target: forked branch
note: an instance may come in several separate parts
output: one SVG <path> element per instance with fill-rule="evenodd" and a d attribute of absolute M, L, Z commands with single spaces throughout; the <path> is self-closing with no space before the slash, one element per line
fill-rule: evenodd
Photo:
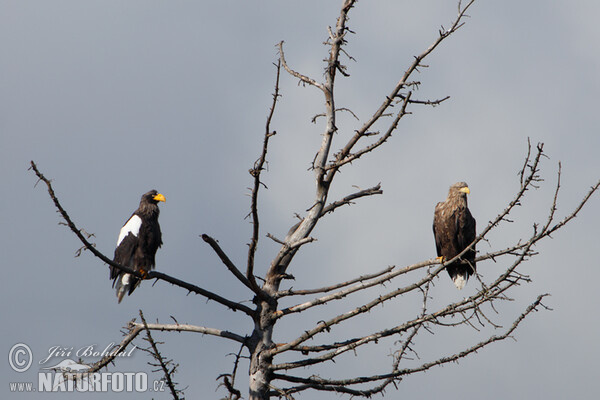
<path fill-rule="evenodd" d="M 206 327 L 186 324 L 165 324 L 153 323 L 149 324 L 145 323 L 136 323 L 135 320 L 130 321 L 126 328 L 127 330 L 121 342 L 110 350 L 107 355 L 93 365 L 87 372 L 96 372 L 107 366 L 112 362 L 120 355 L 126 351 L 127 347 L 142 331 L 147 330 L 178 332 L 189 332 L 220 337 L 235 341 L 245 346 L 247 339 L 240 335 L 229 331 Z"/>
<path fill-rule="evenodd" d="M 324 85 L 311 78 L 300 73 L 294 70 L 289 67 L 286 61 L 285 56 L 283 49 L 283 40 L 277 45 L 279 52 L 280 57 L 279 59 L 281 64 L 286 71 L 291 75 L 297 78 L 302 82 L 318 88 L 323 91 L 325 91 Z"/>
<path fill-rule="evenodd" d="M 374 394 L 382 392 L 388 384 L 398 380 L 404 376 L 425 371 L 434 367 L 457 361 L 458 360 L 478 351 L 489 344 L 509 338 L 519 325 L 529 314 L 538 309 L 538 307 L 543 306 L 542 301 L 549 294 L 542 294 L 537 297 L 503 334 L 498 336 L 492 335 L 487 339 L 472 346 L 460 352 L 425 363 L 416 368 L 396 369 L 388 373 L 368 376 L 345 379 L 326 379 L 314 376 L 307 378 L 275 373 L 273 378 L 289 382 L 301 384 L 293 387 L 282 389 L 283 393 L 288 395 L 309 389 L 312 389 L 350 394 L 356 396 L 369 397 Z M 354 389 L 349 386 L 354 385 L 372 382 L 381 381 L 384 380 L 387 382 L 372 389 Z M 271 395 L 277 395 L 275 392 Z"/>
<path fill-rule="evenodd" d="M 178 366 L 177 364 L 171 367 L 173 364 L 172 360 L 166 360 L 158 349 L 158 343 L 155 341 L 147 324 L 142 310 L 139 310 L 139 314 L 143 325 L 146 332 L 146 336 L 145 340 L 150 344 L 150 348 L 145 350 L 150 353 L 158 364 L 150 363 L 151 366 L 159 367 L 163 374 L 165 383 L 169 389 L 174 400 L 180 400 L 180 394 L 184 394 L 181 390 L 176 388 L 176 384 L 173 379 L 173 376 Z"/>
<path fill-rule="evenodd" d="M 264 135 L 262 153 L 249 173 L 253 176 L 253 186 L 251 194 L 251 208 L 250 215 L 253 228 L 251 240 L 249 245 L 247 267 L 246 276 L 252 288 L 260 297 L 265 298 L 266 294 L 259 288 L 254 276 L 254 261 L 258 243 L 260 231 L 259 226 L 258 203 L 258 195 L 261 184 L 261 174 L 264 169 L 268 149 L 269 139 L 277 133 L 271 130 L 271 121 L 273 117 L 279 96 L 279 88 L 281 65 L 281 58 L 276 65 L 276 79 L 272 102 L 266 122 Z"/>
<path fill-rule="evenodd" d="M 435 41 L 423 52 L 419 55 L 414 57 L 413 61 L 393 89 L 384 99 L 382 103 L 369 119 L 355 133 L 341 150 L 337 154 L 335 160 L 330 166 L 330 176 L 328 180 L 332 180 L 333 176 L 341 166 L 352 161 L 382 144 L 391 134 L 395 129 L 399 119 L 398 116 L 403 117 L 399 113 L 388 129 L 387 137 L 378 144 L 374 146 L 368 146 L 353 155 L 351 153 L 355 145 L 363 138 L 369 136 L 368 134 L 375 123 L 379 121 L 381 117 L 387 114 L 398 98 L 404 103 L 403 108 L 411 101 L 410 96 L 401 94 L 402 90 L 415 84 L 410 81 L 412 75 L 421 66 L 424 59 L 428 56 L 446 39 L 458 30 L 463 24 L 463 20 L 467 16 L 466 12 L 473 4 L 475 0 L 471 0 L 463 7 L 459 1 L 458 15 L 451 25 L 449 29 L 440 30 L 439 34 Z M 444 100 L 442 99 L 429 105 L 434 105 Z"/>

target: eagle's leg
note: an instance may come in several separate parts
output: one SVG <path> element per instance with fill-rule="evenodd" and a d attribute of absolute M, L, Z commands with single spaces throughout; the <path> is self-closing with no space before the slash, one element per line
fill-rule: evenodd
<path fill-rule="evenodd" d="M 437 259 L 440 263 L 444 263 L 445 259 L 444 256 L 438 256 L 440 257 L 436 257 L 436 261 Z"/>

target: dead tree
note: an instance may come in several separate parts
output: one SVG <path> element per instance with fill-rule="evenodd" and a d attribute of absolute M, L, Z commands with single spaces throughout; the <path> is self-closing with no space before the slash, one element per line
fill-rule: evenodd
<path fill-rule="evenodd" d="M 246 287 L 254 305 L 247 305 L 224 297 L 191 283 L 157 271 L 150 272 L 145 279 L 169 282 L 175 286 L 213 301 L 232 311 L 246 314 L 254 323 L 251 332 L 233 332 L 197 325 L 131 322 L 123 340 L 114 352 L 93 366 L 91 372 L 105 367 L 141 333 L 145 332 L 152 344 L 150 331 L 193 332 L 220 337 L 237 343 L 237 351 L 232 373 L 220 376 L 231 400 L 241 397 L 238 363 L 243 355 L 249 358 L 248 385 L 249 399 L 292 398 L 296 394 L 307 390 L 326 391 L 366 397 L 383 392 L 391 383 L 394 387 L 406 376 L 459 360 L 492 343 L 508 338 L 525 318 L 543 305 L 545 294 L 540 294 L 498 335 L 488 335 L 456 352 L 441 354 L 431 361 L 405 366 L 419 333 L 450 326 L 496 326 L 488 314 L 499 303 L 510 300 L 516 287 L 531 280 L 520 269 L 523 262 L 536 255 L 535 245 L 563 227 L 573 219 L 600 186 L 600 181 L 591 187 L 574 210 L 560 220 L 555 214 L 560 185 L 560 163 L 553 198 L 546 219 L 535 224 L 526 239 L 517 239 L 508 248 L 496 248 L 487 238 L 490 231 L 499 229 L 507 222 L 512 211 L 522 205 L 527 192 L 541 185 L 540 168 L 544 153 L 543 144 L 530 145 L 519 175 L 519 190 L 503 210 L 485 226 L 471 246 L 488 240 L 491 250 L 476 257 L 481 270 L 486 270 L 486 262 L 502 263 L 501 272 L 489 280 L 476 274 L 478 289 L 472 296 L 432 308 L 430 291 L 434 278 L 444 270 L 445 266 L 465 253 L 443 263 L 435 258 L 383 268 L 379 272 L 353 277 L 326 286 L 302 290 L 281 287 L 284 280 L 293 278 L 292 272 L 302 274 L 301 270 L 292 271 L 292 262 L 303 246 L 317 240 L 312 235 L 318 223 L 329 214 L 359 199 L 383 193 L 380 183 L 330 201 L 329 194 L 338 173 L 365 156 L 371 156 L 397 131 L 401 121 L 413 106 L 440 104 L 448 98 L 429 100 L 416 98 L 415 93 L 420 83 L 413 77 L 428 56 L 462 26 L 473 1 L 458 4 L 458 14 L 448 28 L 441 28 L 435 41 L 424 51 L 413 59 L 404 73 L 368 119 L 353 126 L 339 126 L 336 119 L 339 113 L 350 111 L 336 107 L 335 78 L 350 76 L 342 60 L 351 58 L 343 49 L 352 31 L 347 27 L 349 14 L 355 5 L 356 0 L 344 0 L 335 26 L 328 29 L 327 52 L 323 82 L 296 71 L 286 61 L 283 42 L 278 45 L 279 59 L 276 65 L 275 91 L 266 123 L 261 154 L 249 172 L 252 177 L 249 218 L 252 226 L 245 271 L 234 264 L 215 239 L 205 234 L 201 237 L 214 251 L 233 276 Z M 314 198 L 285 237 L 266 236 L 280 245 L 264 276 L 255 275 L 255 257 L 261 234 L 258 206 L 269 143 L 276 133 L 270 126 L 280 94 L 279 87 L 281 71 L 320 92 L 324 99 L 322 139 L 311 165 L 315 184 Z M 381 365 L 388 365 L 385 372 L 339 378 L 322 377 L 311 373 L 311 368 L 363 347 L 374 346 L 387 337 L 397 341 L 392 359 L 381 360 Z M 418 295 L 421 305 L 412 318 L 360 335 L 345 331 L 343 340 L 334 340 L 329 333 L 333 327 L 339 326 L 401 296 Z M 309 312 L 316 307 L 346 301 L 371 287 L 378 291 L 369 301 L 306 327 L 294 338 L 283 343 L 273 342 L 275 328 L 293 314 Z M 107 264 L 142 278 L 138 273 L 115 263 L 90 243 L 83 230 L 78 228 L 59 202 L 50 182 L 32 161 L 31 166 L 37 177 L 47 185 L 50 196 L 65 222 L 88 250 Z M 167 377 L 172 374 L 153 344 L 153 354 Z M 283 299 L 294 305 L 285 307 L 279 306 Z M 171 386 L 175 399 L 179 392 Z M 409 282 L 406 276 L 417 277 Z"/>

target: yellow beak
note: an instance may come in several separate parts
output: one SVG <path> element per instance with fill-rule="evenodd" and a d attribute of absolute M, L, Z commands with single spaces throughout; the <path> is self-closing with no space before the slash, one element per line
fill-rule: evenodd
<path fill-rule="evenodd" d="M 460 192 L 468 194 L 470 194 L 470 189 L 467 187 L 463 187 L 465 188 L 461 188 L 460 191 Z"/>
<path fill-rule="evenodd" d="M 160 194 L 155 195 L 153 198 L 154 200 L 159 201 L 166 202 L 166 199 L 164 195 L 159 193 Z"/>

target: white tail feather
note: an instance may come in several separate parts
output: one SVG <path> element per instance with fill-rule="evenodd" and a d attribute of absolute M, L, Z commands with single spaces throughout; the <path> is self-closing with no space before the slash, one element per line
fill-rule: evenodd
<path fill-rule="evenodd" d="M 131 283 L 130 282 L 131 275 L 129 274 L 124 274 L 117 282 L 116 293 L 118 300 L 119 304 L 122 300 L 125 294 L 129 291 Z"/>
<path fill-rule="evenodd" d="M 458 289 L 461 290 L 463 289 L 467 281 L 463 275 L 457 274 L 454 278 L 453 282 Z"/>

